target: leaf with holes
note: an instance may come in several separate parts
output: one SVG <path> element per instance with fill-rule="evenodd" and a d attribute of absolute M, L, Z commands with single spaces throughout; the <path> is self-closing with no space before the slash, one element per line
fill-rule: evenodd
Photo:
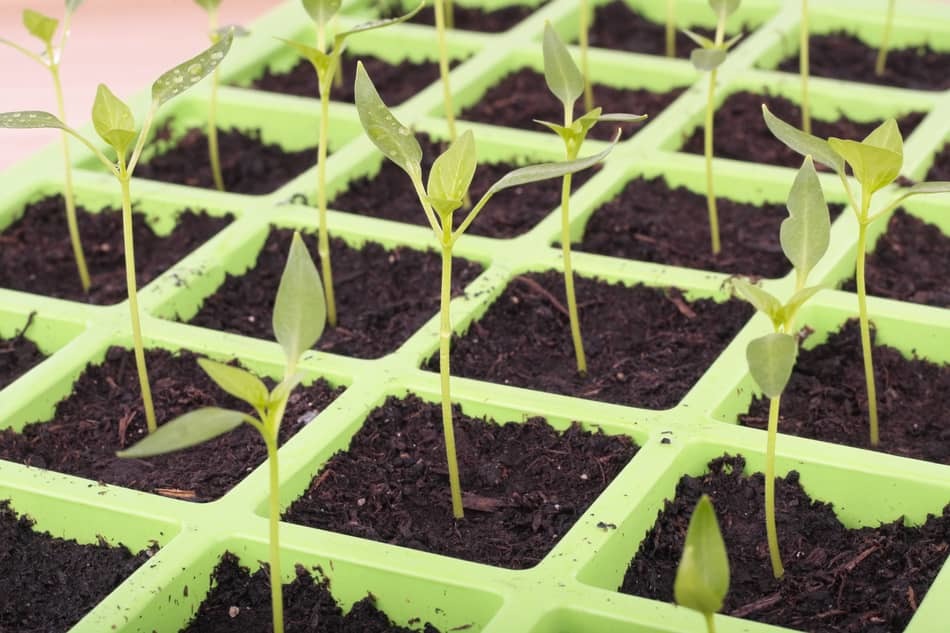
<path fill-rule="evenodd" d="M 233 33 L 231 31 L 203 52 L 161 75 L 152 85 L 152 99 L 156 108 L 197 83 L 213 71 L 221 62 L 229 51 L 233 41 Z"/>

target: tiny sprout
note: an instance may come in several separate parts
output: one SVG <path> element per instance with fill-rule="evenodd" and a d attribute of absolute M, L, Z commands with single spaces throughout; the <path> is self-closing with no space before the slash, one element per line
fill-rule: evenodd
<path fill-rule="evenodd" d="M 892 29 L 896 5 L 896 0 L 889 0 L 881 42 L 875 65 L 875 74 L 880 77 L 884 74 L 886 67 L 886 63 L 889 47 L 889 42 Z"/>
<path fill-rule="evenodd" d="M 546 21 L 543 39 L 544 75 L 548 88 L 563 104 L 564 120 L 562 125 L 544 121 L 536 121 L 558 134 L 564 143 L 567 161 L 575 160 L 590 129 L 600 121 L 619 122 L 639 121 L 645 119 L 647 115 L 617 114 L 602 115 L 600 108 L 592 109 L 575 121 L 573 117 L 574 104 L 584 89 L 585 81 L 580 70 L 576 66 L 566 47 L 550 24 Z M 574 286 L 571 258 L 571 246 L 569 204 L 572 174 L 563 175 L 561 206 L 561 241 L 564 266 L 564 278 L 566 295 L 568 303 L 570 325 L 578 372 L 582 374 L 587 373 L 586 360 L 581 332 Z"/>
<path fill-rule="evenodd" d="M 707 203 L 713 254 L 718 254 L 721 249 L 717 211 L 712 170 L 713 148 L 714 101 L 717 72 L 718 68 L 726 59 L 728 50 L 741 38 L 741 33 L 728 40 L 724 40 L 726 19 L 739 8 L 740 0 L 709 0 L 709 4 L 718 17 L 714 41 L 686 29 L 682 31 L 700 47 L 692 51 L 690 59 L 696 69 L 702 71 L 710 71 L 704 127 L 704 149 L 706 165 Z"/>
<path fill-rule="evenodd" d="M 355 103 L 361 123 L 368 137 L 386 157 L 407 173 L 436 239 L 440 243 L 442 266 L 440 312 L 440 369 L 443 425 L 454 518 L 463 518 L 463 506 L 454 439 L 450 390 L 449 354 L 452 331 L 450 312 L 452 251 L 454 246 L 493 195 L 507 188 L 558 177 L 591 167 L 605 158 L 617 140 L 616 136 L 608 148 L 596 155 L 567 162 L 532 165 L 513 170 L 494 183 L 471 209 L 457 229 L 453 231 L 455 211 L 462 207 L 475 171 L 477 159 L 474 137 L 471 131 L 466 131 L 432 164 L 427 187 L 423 185 L 421 161 L 422 149 L 411 130 L 397 120 L 381 99 L 361 62 L 357 66 L 355 85 Z"/>
<path fill-rule="evenodd" d="M 316 343 L 323 331 L 326 320 L 326 311 L 320 277 L 300 235 L 295 232 L 287 261 L 279 284 L 273 312 L 273 331 L 285 354 L 284 379 L 271 390 L 255 375 L 243 369 L 202 358 L 198 364 L 222 390 L 248 404 L 257 414 L 257 418 L 240 411 L 211 407 L 201 408 L 173 419 L 128 449 L 117 453 L 120 458 L 141 458 L 177 451 L 203 443 L 246 423 L 258 431 L 266 446 L 270 480 L 269 508 L 270 540 L 269 558 L 273 629 L 275 633 L 283 633 L 283 604 L 280 566 L 279 521 L 280 516 L 278 448 L 280 427 L 290 395 L 303 378 L 297 367 L 301 355 Z"/>
<path fill-rule="evenodd" d="M 704 615 L 708 633 L 715 633 L 714 614 L 720 610 L 729 589 L 730 579 L 729 561 L 726 548 L 711 500 L 703 493 L 692 514 L 687 530 L 682 557 L 678 566 L 674 584 L 674 597 L 677 604 L 698 611 Z"/>

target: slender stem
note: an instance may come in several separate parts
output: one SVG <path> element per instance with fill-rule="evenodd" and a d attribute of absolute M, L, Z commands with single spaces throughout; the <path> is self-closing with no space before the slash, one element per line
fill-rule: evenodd
<path fill-rule="evenodd" d="M 594 106 L 592 90 L 590 79 L 588 61 L 589 35 L 589 25 L 590 9 L 588 0 L 580 0 L 579 15 L 579 39 L 580 49 L 581 69 L 584 81 L 584 104 L 586 113 L 592 110 Z"/>
<path fill-rule="evenodd" d="M 880 47 L 878 53 L 875 66 L 875 72 L 877 76 L 883 75 L 886 67 L 886 61 L 889 47 L 889 43 L 895 11 L 896 0 L 889 0 L 885 24 Z"/>
<path fill-rule="evenodd" d="M 442 82 L 445 113 L 450 141 L 454 142 L 457 135 L 456 131 L 454 109 L 449 77 L 449 64 L 446 37 L 446 26 L 444 0 L 435 0 L 434 4 L 436 24 L 438 36 L 440 77 Z"/>
<path fill-rule="evenodd" d="M 444 0 L 445 4 L 445 20 L 446 28 L 450 29 L 454 29 L 454 0 Z"/>
<path fill-rule="evenodd" d="M 269 478 L 269 570 L 271 590 L 272 612 L 272 625 L 274 633 L 284 633 L 282 578 L 280 560 L 279 528 L 280 520 L 278 442 L 276 430 L 265 434 L 265 440 L 268 456 Z"/>
<path fill-rule="evenodd" d="M 450 313 L 452 254 L 451 218 L 443 218 L 442 251 L 442 264 L 440 322 L 440 368 L 443 428 L 452 503 L 453 516 L 457 519 L 464 518 L 459 474 L 456 451 L 450 390 L 450 348 L 452 332 Z"/>
<path fill-rule="evenodd" d="M 50 66 L 43 57 L 14 42 L 0 37 L 0 43 L 8 46 L 14 49 L 41 65 L 48 68 Z"/>
<path fill-rule="evenodd" d="M 858 299 L 860 328 L 869 413 L 870 440 L 871 446 L 877 447 L 879 443 L 879 432 L 875 378 L 873 368 L 873 362 L 868 313 L 866 303 L 865 266 L 867 235 L 867 223 L 860 221 L 856 260 L 856 283 Z"/>
<path fill-rule="evenodd" d="M 327 310 L 327 319 L 331 327 L 335 327 L 337 323 L 337 317 L 327 222 L 326 164 L 329 127 L 329 106 L 332 78 L 321 78 L 319 82 L 321 107 L 317 169 L 317 195 L 319 223 L 318 242 L 318 249 L 326 298 Z"/>
<path fill-rule="evenodd" d="M 676 40 L 675 17 L 675 0 L 666 0 L 666 23 L 665 27 L 666 57 L 676 57 Z"/>
<path fill-rule="evenodd" d="M 562 227 L 561 236 L 565 291 L 568 303 L 570 326 L 578 372 L 583 375 L 587 372 L 586 357 L 581 332 L 575 292 L 572 266 L 569 203 L 571 191 L 572 173 L 563 175 L 562 184 L 561 206 Z M 570 128 L 573 121 L 573 103 L 564 102 L 564 127 Z M 566 148 L 566 160 L 574 160 L 580 148 L 574 147 L 575 143 L 569 143 Z"/>
<path fill-rule="evenodd" d="M 809 29 L 808 0 L 802 0 L 802 9 L 800 29 L 800 72 L 802 88 L 802 98 L 801 102 L 802 116 L 802 128 L 806 133 L 811 134 L 811 128 L 810 105 L 808 88 L 809 80 L 810 65 L 809 58 Z"/>
<path fill-rule="evenodd" d="M 773 574 L 776 579 L 780 579 L 784 574 L 784 569 L 782 564 L 778 541 L 775 516 L 775 494 L 774 490 L 775 468 L 775 450 L 780 404 L 780 395 L 770 400 L 767 436 L 767 447 L 765 471 L 765 505 L 767 538 Z"/>
<path fill-rule="evenodd" d="M 128 165 L 127 171 L 130 176 L 134 171 L 143 150 L 145 143 L 148 138 L 155 114 L 159 105 L 157 101 L 153 101 L 143 121 L 143 125 L 140 131 Z"/>
<path fill-rule="evenodd" d="M 714 96 L 717 73 L 717 69 L 713 69 L 710 73 L 710 78 L 704 129 L 704 146 L 707 189 L 706 193 L 712 250 L 713 254 L 718 254 L 721 249 L 719 232 L 718 215 L 714 189 L 713 170 L 713 136 L 714 114 Z"/>
<path fill-rule="evenodd" d="M 214 185 L 218 191 L 225 191 L 221 170 L 218 137 L 218 133 L 216 125 L 217 97 L 219 78 L 219 71 L 217 67 L 212 74 L 209 103 L 207 131 L 210 163 Z M 209 11 L 209 31 L 213 43 L 217 40 L 216 31 L 218 27 L 218 10 L 214 8 Z"/>
<path fill-rule="evenodd" d="M 343 87 L 342 59 L 342 55 L 335 55 L 331 63 L 333 80 L 332 81 L 333 86 L 339 89 Z M 334 15 L 330 23 L 332 31 L 335 34 L 339 32 L 339 15 Z M 340 45 L 336 42 L 334 46 L 335 49 Z"/>
<path fill-rule="evenodd" d="M 714 621 L 714 613 L 704 613 L 705 619 L 706 621 L 707 633 L 715 633 L 716 631 Z"/>

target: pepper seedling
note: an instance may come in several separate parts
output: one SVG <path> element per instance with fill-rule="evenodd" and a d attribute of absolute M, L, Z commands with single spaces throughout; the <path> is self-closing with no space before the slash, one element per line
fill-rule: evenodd
<path fill-rule="evenodd" d="M 889 0 L 881 42 L 875 65 L 875 74 L 880 77 L 884 74 L 886 67 L 886 61 L 889 49 L 889 44 L 893 23 L 896 5 L 896 0 Z"/>
<path fill-rule="evenodd" d="M 876 447 L 879 443 L 879 432 L 876 391 L 866 299 L 865 264 L 867 245 L 867 229 L 874 221 L 889 214 L 908 198 L 917 195 L 950 192 L 950 181 L 935 181 L 918 183 L 905 190 L 882 209 L 872 214 L 871 209 L 874 194 L 894 182 L 900 174 L 903 163 L 903 141 L 898 125 L 893 118 L 887 120 L 860 141 L 831 138 L 824 140 L 795 128 L 776 117 L 763 105 L 763 115 L 767 126 L 776 138 L 800 154 L 811 154 L 815 159 L 831 168 L 838 174 L 858 223 L 858 236 L 855 272 L 862 346 L 868 402 L 870 444 Z M 861 186 L 860 204 L 853 194 L 846 172 L 846 165 L 850 166 L 855 178 Z"/>
<path fill-rule="evenodd" d="M 729 562 L 726 548 L 711 500 L 704 493 L 697 504 L 689 521 L 683 551 L 674 581 L 674 598 L 677 604 L 701 612 L 705 617 L 707 633 L 715 633 L 714 616 L 721 609 L 729 588 L 730 580 Z"/>
<path fill-rule="evenodd" d="M 257 418 L 241 411 L 212 407 L 201 408 L 173 419 L 128 449 L 117 453 L 120 458 L 141 458 L 177 451 L 203 443 L 246 423 L 258 431 L 266 446 L 269 475 L 269 532 L 270 538 L 269 557 L 273 628 L 275 633 L 283 632 L 283 606 L 280 564 L 279 529 L 280 512 L 278 447 L 280 427 L 290 395 L 304 376 L 296 369 L 301 356 L 315 344 L 323 332 L 326 321 L 326 308 L 320 277 L 299 233 L 295 232 L 276 296 L 272 321 L 274 334 L 285 355 L 284 379 L 271 390 L 255 375 L 241 368 L 203 358 L 198 361 L 199 365 L 222 390 L 248 404 L 256 412 Z"/>
<path fill-rule="evenodd" d="M 157 429 L 146 365 L 138 302 L 134 250 L 130 182 L 148 136 L 157 110 L 165 103 L 202 79 L 214 70 L 230 49 L 233 36 L 229 33 L 210 48 L 163 74 L 153 83 L 151 91 L 152 101 L 141 128 L 137 133 L 132 110 L 103 84 L 99 84 L 92 110 L 93 125 L 98 135 L 115 151 L 116 161 L 111 160 L 94 144 L 54 115 L 41 111 L 8 112 L 0 114 L 0 128 L 56 128 L 74 137 L 87 147 L 119 183 L 122 201 L 123 237 L 126 279 L 136 364 L 148 429 L 151 433 Z M 127 154 L 134 141 L 134 147 L 127 161 Z"/>
<path fill-rule="evenodd" d="M 728 17 L 738 9 L 741 0 L 709 0 L 709 4 L 717 16 L 717 24 L 713 40 L 686 29 L 682 31 L 700 47 L 691 52 L 690 60 L 697 70 L 709 72 L 709 84 L 704 124 L 704 147 L 707 189 L 706 193 L 712 248 L 713 254 L 718 254 L 721 249 L 717 208 L 715 196 L 712 166 L 713 154 L 713 139 L 715 90 L 718 67 L 726 60 L 728 51 L 742 37 L 741 33 L 725 41 L 725 24 Z"/>
<path fill-rule="evenodd" d="M 449 355 L 452 332 L 450 313 L 452 256 L 454 246 L 493 195 L 505 189 L 543 180 L 560 177 L 592 166 L 604 159 L 616 143 L 619 132 L 609 147 L 596 155 L 568 162 L 532 165 L 513 170 L 494 183 L 471 209 L 458 227 L 454 231 L 454 212 L 462 207 L 474 174 L 477 162 L 474 137 L 470 130 L 463 133 L 434 161 L 425 187 L 421 167 L 422 149 L 411 130 L 396 119 L 381 99 L 361 62 L 357 66 L 355 85 L 355 103 L 362 126 L 368 137 L 386 157 L 407 173 L 431 228 L 440 246 L 442 267 L 440 305 L 440 368 L 442 417 L 454 518 L 463 518 L 463 506 L 455 448 L 450 391 Z"/>
<path fill-rule="evenodd" d="M 334 79 L 339 69 L 343 47 L 347 38 L 353 35 L 403 22 L 415 15 L 424 5 L 424 1 L 414 10 L 400 17 L 370 21 L 334 35 L 331 50 L 327 53 L 327 26 L 341 7 L 342 0 L 302 0 L 303 7 L 314 22 L 317 33 L 317 46 L 313 47 L 296 41 L 281 39 L 312 64 L 318 79 L 318 89 L 321 106 L 317 166 L 317 203 L 319 223 L 318 248 L 326 296 L 328 322 L 332 328 L 337 325 L 337 316 L 327 222 L 326 163 L 328 147 L 330 95 Z"/>
<path fill-rule="evenodd" d="M 545 81 L 549 89 L 563 104 L 564 119 L 562 125 L 544 121 L 535 121 L 557 133 L 564 143 L 567 161 L 576 160 L 582 145 L 590 129 L 599 122 L 630 122 L 644 120 L 647 115 L 619 114 L 601 114 L 601 108 L 595 108 L 574 121 L 574 104 L 584 89 L 585 82 L 581 72 L 575 64 L 566 47 L 550 24 L 546 21 L 543 38 L 543 52 Z M 572 173 L 567 173 L 562 178 L 561 215 L 561 242 L 564 265 L 564 279 L 572 338 L 578 372 L 582 374 L 587 373 L 586 360 L 580 326 L 572 272 L 569 203 L 571 191 Z"/>
<path fill-rule="evenodd" d="M 44 67 L 50 72 L 56 96 L 58 117 L 62 120 L 66 119 L 65 105 L 60 72 L 63 51 L 70 32 L 70 23 L 74 12 L 81 4 L 83 0 L 65 0 L 65 12 L 61 30 L 58 20 L 29 9 L 24 10 L 22 18 L 24 25 L 29 33 L 42 41 L 44 47 L 43 54 L 36 54 L 24 47 L 1 37 L 0 44 L 4 44 L 13 48 Z M 79 232 L 76 210 L 69 145 L 67 132 L 63 131 L 61 135 L 64 166 L 64 197 L 68 231 L 74 258 L 83 291 L 88 293 L 91 283 Z M 58 44 L 54 44 L 54 38 L 59 28 L 60 34 Z"/>

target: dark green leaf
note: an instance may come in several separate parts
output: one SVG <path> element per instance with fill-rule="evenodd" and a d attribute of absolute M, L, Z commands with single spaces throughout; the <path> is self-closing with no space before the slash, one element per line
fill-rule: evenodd
<path fill-rule="evenodd" d="M 121 458 L 142 458 L 176 451 L 200 444 L 225 433 L 239 426 L 248 416 L 242 412 L 212 407 L 206 407 L 184 414 L 161 426 L 156 430 L 128 449 L 116 453 Z"/>
<path fill-rule="evenodd" d="M 677 604 L 693 609 L 705 614 L 711 614 L 719 611 L 728 592 L 730 581 L 729 559 L 712 504 L 708 496 L 704 494 L 700 499 L 690 519 L 685 540 L 683 553 L 677 571 L 674 583 L 674 596 Z"/>
<path fill-rule="evenodd" d="M 50 128 L 65 129 L 66 125 L 58 118 L 50 113 L 42 111 L 17 111 L 13 112 L 0 113 L 0 128 L 24 129 L 45 128 Z"/>

